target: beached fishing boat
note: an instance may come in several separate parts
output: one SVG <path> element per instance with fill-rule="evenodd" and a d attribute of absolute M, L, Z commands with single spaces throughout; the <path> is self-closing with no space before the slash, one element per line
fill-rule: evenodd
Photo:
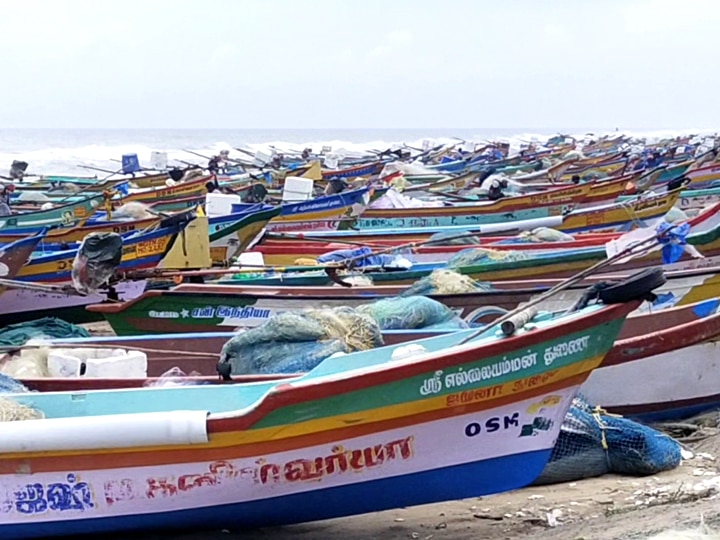
<path fill-rule="evenodd" d="M 621 232 L 604 232 L 576 233 L 572 239 L 565 238 L 561 241 L 549 241 L 541 242 L 538 238 L 526 239 L 518 235 L 513 236 L 501 235 L 495 236 L 454 229 L 458 232 L 446 232 L 445 241 L 431 242 L 431 230 L 420 234 L 410 242 L 404 234 L 400 240 L 397 235 L 385 237 L 379 234 L 358 233 L 357 238 L 338 232 L 334 234 L 282 233 L 267 233 L 252 251 L 263 254 L 263 259 L 266 265 L 290 266 L 295 265 L 297 260 L 312 260 L 331 251 L 349 249 L 366 246 L 374 250 L 385 250 L 395 247 L 415 262 L 435 262 L 446 261 L 458 252 L 471 247 L 481 247 L 503 251 L 511 250 L 535 251 L 577 249 L 600 246 L 620 236 Z M 694 232 L 708 231 L 715 223 L 720 224 L 720 205 L 711 205 L 687 221 Z M 466 243 L 452 242 L 452 238 Z"/>
<path fill-rule="evenodd" d="M 128 221 L 95 221 L 90 225 L 86 224 L 73 226 L 47 229 L 39 228 L 28 229 L 21 232 L 4 232 L 0 229 L 0 244 L 10 243 L 26 237 L 31 233 L 42 234 L 42 244 L 68 244 L 80 242 L 90 233 L 103 233 L 110 232 L 120 234 L 124 234 L 146 229 L 160 224 L 163 218 L 160 216 L 150 218 Z"/>
<path fill-rule="evenodd" d="M 384 161 L 373 161 L 366 164 L 362 164 L 340 169 L 326 169 L 322 170 L 322 179 L 332 179 L 337 178 L 344 179 L 348 179 L 374 175 L 379 173 L 382 169 L 386 162 Z"/>
<path fill-rule="evenodd" d="M 355 222 L 354 227 L 364 230 L 391 228 L 418 227 L 432 228 L 450 226 L 460 226 L 490 224 L 545 218 L 562 215 L 572 210 L 580 204 L 590 191 L 591 186 L 587 184 L 575 186 L 565 187 L 526 195 L 520 195 L 493 201 L 466 203 L 458 203 L 448 206 L 443 206 L 404 208 L 367 208 Z"/>
<path fill-rule="evenodd" d="M 400 242 L 409 242 L 426 240 L 435 233 L 452 234 L 460 234 L 474 232 L 487 236 L 510 235 L 540 227 L 549 227 L 570 234 L 592 232 L 607 232 L 626 231 L 636 227 L 649 225 L 666 215 L 674 206 L 679 196 L 678 191 L 669 194 L 644 196 L 630 201 L 571 211 L 566 215 L 541 219 L 525 220 L 483 225 L 436 227 L 402 227 L 362 230 L 312 230 L 312 236 L 325 239 L 329 242 L 347 240 L 357 243 L 372 242 L 379 238 L 396 240 Z M 290 234 L 296 231 L 286 231 Z"/>
<path fill-rule="evenodd" d="M 246 527 L 303 522 L 506 491 L 526 486 L 541 473 L 550 455 L 564 417 L 578 388 L 609 350 L 626 317 L 639 301 L 609 306 L 593 305 L 574 313 L 535 322 L 532 331 L 521 329 L 511 337 L 499 338 L 494 331 L 478 335 L 472 329 L 423 341 L 427 354 L 392 360 L 396 345 L 328 359 L 307 375 L 288 380 L 238 385 L 132 389 L 83 393 L 83 400 L 74 392 L 10 394 L 5 396 L 43 412 L 45 419 L 0 423 L 0 495 L 5 511 L 0 514 L 0 535 L 6 540 L 138 530 L 217 526 Z"/>
<path fill-rule="evenodd" d="M 9 216 L 0 218 L 0 230 L 9 233 L 56 226 L 70 226 L 85 222 L 108 198 L 107 194 L 103 193 L 88 197 L 63 205 L 44 210 L 13 214 Z"/>
<path fill-rule="evenodd" d="M 649 422 L 685 418 L 720 407 L 720 372 L 718 368 L 720 336 L 720 299 L 713 298 L 701 302 L 658 312 L 655 317 L 644 317 L 642 331 L 624 330 L 600 369 L 596 370 L 583 386 L 583 392 L 589 400 L 610 411 Z M 634 380 L 638 384 L 627 384 Z"/>
<path fill-rule="evenodd" d="M 116 205 L 120 205 L 132 202 L 155 203 L 165 201 L 171 201 L 177 198 L 204 195 L 207 191 L 207 184 L 214 181 L 213 175 L 205 175 L 187 181 L 136 191 L 123 196 L 119 199 L 112 202 Z"/>
<path fill-rule="evenodd" d="M 86 309 L 104 317 L 118 336 L 134 336 L 159 333 L 186 333 L 211 332 L 254 327 L 264 323 L 271 317 L 283 312 L 313 308 L 355 307 L 385 298 L 392 298 L 402 293 L 407 287 L 400 285 L 383 285 L 344 287 L 310 286 L 279 289 L 274 286 L 251 286 L 240 280 L 232 284 L 182 284 L 167 290 L 149 290 L 130 301 L 87 305 Z M 490 283 L 492 290 L 481 292 L 429 295 L 434 299 L 448 306 L 462 318 L 486 322 L 558 285 L 560 278 L 531 280 L 509 280 Z M 664 266 L 667 282 L 655 291 L 660 297 L 659 306 L 681 306 L 720 296 L 720 256 L 708 260 L 680 262 Z M 545 308 L 556 310 L 567 309 L 576 302 L 588 284 L 625 278 L 629 275 L 627 271 L 616 271 L 612 265 L 605 273 L 568 288 L 544 303 Z"/>
<path fill-rule="evenodd" d="M 597 247 L 564 250 L 559 247 L 557 251 L 494 251 L 482 248 L 458 254 L 459 259 L 445 263 L 415 263 L 408 269 L 397 267 L 367 266 L 361 270 L 376 285 L 409 285 L 437 270 L 448 267 L 449 262 L 455 271 L 481 281 L 500 281 L 567 277 L 604 259 L 606 255 L 606 249 Z M 244 272 L 233 278 L 220 280 L 219 284 L 236 284 L 287 287 L 321 286 L 337 284 L 343 284 L 336 274 L 329 272 L 324 266 L 306 265 Z M 720 256 L 720 224 L 715 223 L 710 230 L 689 234 L 685 241 L 706 257 Z M 660 250 L 613 266 L 619 271 L 624 271 L 663 264 L 663 257 Z M 689 261 L 700 256 L 684 251 L 680 256 L 682 260 Z"/>
<path fill-rule="evenodd" d="M 210 264 L 207 217 L 192 218 L 184 216 L 160 229 L 139 233 L 123 239 L 123 251 L 121 263 L 118 269 L 119 275 L 135 272 L 145 269 L 165 268 L 169 270 L 180 269 L 208 268 Z M 0 324 L 7 324 L 39 318 L 50 312 L 70 322 L 83 322 L 100 319 L 94 314 L 86 311 L 84 306 L 106 300 L 108 296 L 122 300 L 129 300 L 139 295 L 144 291 L 146 283 L 145 279 L 123 281 L 114 284 L 112 289 L 83 296 L 60 290 L 36 290 L 31 287 L 13 286 L 0 297 Z M 14 279 L 32 285 L 38 283 L 56 285 L 68 285 L 71 280 L 71 268 L 78 249 L 73 249 L 34 256 L 17 274 Z M 192 245 L 193 249 L 187 250 L 186 245 Z"/>
<path fill-rule="evenodd" d="M 365 186 L 359 189 L 346 191 L 341 193 L 304 201 L 291 203 L 284 203 L 280 205 L 281 212 L 268 223 L 268 230 L 279 231 L 288 231 L 309 230 L 326 231 L 335 230 L 342 224 L 346 225 L 365 211 L 374 190 Z M 222 212 L 219 216 L 249 206 L 237 197 L 236 202 L 229 204 L 228 212 Z M 216 215 L 208 211 L 210 216 Z"/>
<path fill-rule="evenodd" d="M 28 261 L 43 238 L 43 233 L 25 237 L 0 247 L 0 279 L 13 279 Z"/>

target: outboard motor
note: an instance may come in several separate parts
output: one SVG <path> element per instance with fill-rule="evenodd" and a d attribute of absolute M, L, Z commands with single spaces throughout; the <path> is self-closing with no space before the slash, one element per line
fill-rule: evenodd
<path fill-rule="evenodd" d="M 9 175 L 11 179 L 20 181 L 24 178 L 26 171 L 28 167 L 28 163 L 23 161 L 14 160 L 11 165 Z"/>
<path fill-rule="evenodd" d="M 329 180 L 328 184 L 325 191 L 325 194 L 328 195 L 338 194 L 344 192 L 348 187 L 348 183 L 341 179 L 338 178 Z"/>
<path fill-rule="evenodd" d="M 264 201 L 267 196 L 268 192 L 266 187 L 260 183 L 256 183 L 251 185 L 243 198 L 244 202 L 249 203 L 260 203 Z"/>
<path fill-rule="evenodd" d="M 123 246 L 122 237 L 116 233 L 90 233 L 84 239 L 73 262 L 71 274 L 73 286 L 81 294 L 87 295 L 97 292 L 111 278 L 121 262 Z"/>
<path fill-rule="evenodd" d="M 487 195 L 489 200 L 499 200 L 505 196 L 504 189 L 508 187 L 508 182 L 505 180 L 493 179 L 490 184 Z"/>
<path fill-rule="evenodd" d="M 175 167 L 168 172 L 169 177 L 175 182 L 179 182 L 184 176 L 185 172 L 179 168 Z"/>

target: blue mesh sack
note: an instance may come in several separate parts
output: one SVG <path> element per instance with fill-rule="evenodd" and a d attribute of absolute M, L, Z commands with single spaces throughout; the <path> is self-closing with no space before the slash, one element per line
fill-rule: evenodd
<path fill-rule="evenodd" d="M 545 468 L 534 484 L 538 485 L 565 482 L 599 476 L 610 473 L 638 476 L 650 475 L 675 468 L 680 464 L 682 457 L 680 444 L 670 437 L 654 429 L 624 418 L 609 415 L 591 406 L 583 398 L 579 397 L 574 400 L 563 422 L 560 434 Z"/>

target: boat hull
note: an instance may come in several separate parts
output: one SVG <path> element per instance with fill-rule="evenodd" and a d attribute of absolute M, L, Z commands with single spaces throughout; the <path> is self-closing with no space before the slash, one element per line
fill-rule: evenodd
<path fill-rule="evenodd" d="M 592 403 L 597 403 L 608 410 L 647 422 L 661 421 L 685 418 L 720 407 L 720 342 L 716 339 L 695 345 L 614 365 L 605 366 L 595 371 L 584 385 L 582 391 Z M 641 384 L 627 385 L 627 381 L 641 381 Z"/>
<path fill-rule="evenodd" d="M 85 393 L 80 401 L 74 393 L 28 393 L 11 395 L 16 400 L 48 412 L 48 418 L 3 426 L 6 435 L 13 430 L 44 432 L 63 424 L 75 434 L 55 437 L 0 438 L 0 536 L 5 540 L 22 540 L 47 536 L 173 528 L 246 527 L 304 522 L 518 489 L 534 481 L 544 467 L 576 390 L 609 350 L 628 312 L 637 307 L 637 301 L 622 305 L 593 307 L 502 340 L 487 336 L 463 345 L 460 334 L 445 335 L 423 343 L 433 351 L 426 356 L 388 362 L 392 349 L 377 349 L 327 360 L 303 378 L 243 387 L 182 387 Z M 17 472 L 21 462 L 29 472 Z"/>

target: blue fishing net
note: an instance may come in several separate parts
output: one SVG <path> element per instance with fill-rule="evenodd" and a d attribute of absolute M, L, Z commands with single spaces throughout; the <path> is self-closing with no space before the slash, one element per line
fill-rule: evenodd
<path fill-rule="evenodd" d="M 406 296 L 394 298 L 384 299 L 371 303 L 358 306 L 357 311 L 373 318 L 383 330 L 412 329 L 450 329 L 467 328 L 468 326 L 455 312 L 440 302 L 424 296 Z"/>
<path fill-rule="evenodd" d="M 638 476 L 650 475 L 678 467 L 682 459 L 680 444 L 669 436 L 651 428 L 627 419 L 609 415 L 597 411 L 580 396 L 574 400 L 564 420 L 559 437 L 553 449 L 550 459 L 542 473 L 534 483 L 536 485 L 558 483 L 599 476 L 610 473 Z"/>
<path fill-rule="evenodd" d="M 54 338 L 64 338 L 89 337 L 90 333 L 83 327 L 77 326 L 57 318 L 49 317 L 45 317 L 40 319 L 6 326 L 0 332 L 0 346 L 19 346 L 23 345 L 33 338 L 39 338 L 43 337 Z"/>
<path fill-rule="evenodd" d="M 30 391 L 24 385 L 15 379 L 4 374 L 0 372 L 0 394 L 9 393 L 24 393 Z"/>
<path fill-rule="evenodd" d="M 497 250 L 482 248 L 469 248 L 459 252 L 449 259 L 446 266 L 451 269 L 456 268 L 479 265 L 490 262 L 507 261 L 514 261 L 525 260 L 529 257 L 527 253 L 523 251 L 507 250 Z"/>
<path fill-rule="evenodd" d="M 383 345 L 381 330 L 402 329 L 449 329 L 468 328 L 467 324 L 452 310 L 440 302 L 421 296 L 385 299 L 353 309 L 348 307 L 283 312 L 273 317 L 262 325 L 240 333 L 225 343 L 221 352 L 221 363 L 229 363 L 233 375 L 250 374 L 293 373 L 310 371 L 331 355 L 339 352 L 346 353 L 370 349 Z"/>
<path fill-rule="evenodd" d="M 283 312 L 273 317 L 262 325 L 240 333 L 226 342 L 221 352 L 221 363 L 226 362 L 231 364 L 231 374 L 252 374 L 293 373 L 310 371 L 326 358 L 337 352 L 345 353 L 372 348 L 383 344 L 380 328 L 371 318 L 357 313 L 352 308 L 342 308 Z"/>

